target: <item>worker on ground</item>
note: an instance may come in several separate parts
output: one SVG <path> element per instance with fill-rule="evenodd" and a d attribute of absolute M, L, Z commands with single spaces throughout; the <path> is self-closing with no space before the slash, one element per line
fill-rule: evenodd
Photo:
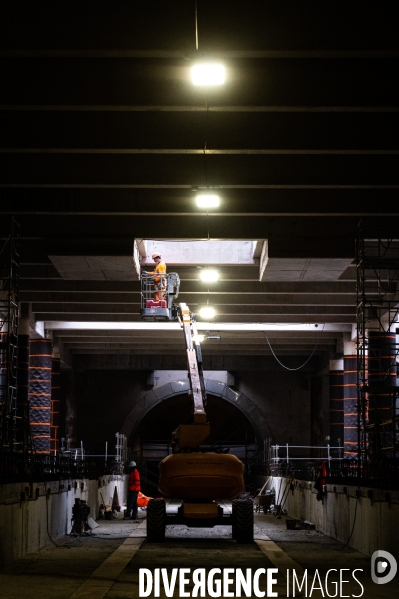
<path fill-rule="evenodd" d="M 141 489 L 140 480 L 140 474 L 137 468 L 136 462 L 132 461 L 129 464 L 129 476 L 128 485 L 127 502 L 127 506 L 125 514 L 125 519 L 130 519 L 138 522 L 138 505 L 137 503 L 138 495 Z"/>
<path fill-rule="evenodd" d="M 154 271 L 150 272 L 144 272 L 145 275 L 154 277 L 154 300 L 159 301 L 164 299 L 164 292 L 166 285 L 166 280 L 165 282 L 166 274 L 166 265 L 158 252 L 152 253 L 152 258 L 156 264 Z"/>

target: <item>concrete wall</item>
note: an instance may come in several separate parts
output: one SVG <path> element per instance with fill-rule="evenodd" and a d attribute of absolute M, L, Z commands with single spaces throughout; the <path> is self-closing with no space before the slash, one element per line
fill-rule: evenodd
<path fill-rule="evenodd" d="M 72 439 L 71 447 L 80 447 L 81 440 L 87 453 L 103 454 L 105 450 L 105 442 L 108 441 L 108 453 L 112 454 L 114 450 L 116 432 L 126 432 L 121 428 L 126 419 L 141 403 L 150 390 L 155 391 L 171 381 L 182 380 L 188 383 L 187 371 L 88 370 L 84 372 L 71 373 L 63 383 L 68 395 L 63 399 L 68 403 L 66 417 L 69 434 L 60 434 Z M 308 372 L 299 372 L 266 370 L 258 373 L 237 371 L 233 373 L 222 371 L 205 371 L 205 377 L 226 384 L 234 383 L 233 390 L 249 399 L 248 407 L 244 402 L 242 409 L 247 412 L 255 408 L 259 413 L 257 419 L 259 431 L 262 439 L 272 438 L 272 443 L 298 445 L 312 445 L 312 422 L 317 422 L 318 442 L 323 438 L 320 424 L 323 400 L 320 387 L 310 384 Z M 328 393 L 325 401 L 328 408 Z"/>
<path fill-rule="evenodd" d="M 85 451 L 90 454 L 105 454 L 105 441 L 108 441 L 108 454 L 115 454 L 115 434 L 120 431 L 126 415 L 131 411 L 132 407 L 149 389 L 147 382 L 149 373 L 145 371 L 104 371 L 90 370 L 85 372 L 69 373 L 62 380 L 62 384 L 67 390 L 67 395 L 64 400 L 67 404 L 67 425 L 65 436 L 71 439 L 71 447 L 79 447 L 82 440 Z"/>
<path fill-rule="evenodd" d="M 399 557 L 399 491 L 361 488 L 339 485 L 326 485 L 323 500 L 317 501 L 313 482 L 286 479 L 274 476 L 268 483 L 268 489 L 274 486 L 276 493 L 276 503 L 281 503 L 290 517 L 303 521 L 307 520 L 314 524 L 317 530 L 345 544 L 349 541 L 348 546 L 366 555 L 371 556 L 373 552 L 379 549 L 391 552 L 394 556 Z"/>
<path fill-rule="evenodd" d="M 238 370 L 232 373 L 225 371 L 205 371 L 205 378 L 230 385 L 229 377 L 235 385 L 231 388 L 237 395 L 236 404 L 251 418 L 251 410 L 256 412 L 257 429 L 261 439 L 271 439 L 273 444 L 306 446 L 326 444 L 325 436 L 329 433 L 328 412 L 329 401 L 328 390 L 328 377 L 318 377 L 306 370 L 292 371 L 277 369 L 274 362 L 265 362 L 264 370 L 258 372 Z M 157 389 L 178 380 L 188 383 L 187 371 L 103 370 L 89 370 L 69 374 L 68 381 L 62 380 L 67 392 L 68 407 L 66 415 L 69 434 L 61 435 L 72 439 L 71 447 L 79 447 L 82 440 L 86 454 L 104 454 L 107 440 L 109 454 L 114 453 L 115 433 L 120 432 L 127 434 L 136 427 L 144 413 L 142 403 L 149 392 L 157 394 Z M 126 430 L 125 423 L 133 416 L 135 421 Z"/>
<path fill-rule="evenodd" d="M 302 372 L 276 371 L 266 371 L 261 373 L 235 373 L 236 383 L 235 389 L 249 397 L 258 407 L 264 419 L 262 430 L 263 439 L 271 438 L 273 444 L 311 445 L 312 410 L 311 393 L 311 386 L 306 375 Z"/>
<path fill-rule="evenodd" d="M 154 386 L 161 386 L 170 382 L 180 380 L 188 380 L 188 373 L 187 369 L 185 370 L 154 370 L 153 377 L 154 375 Z M 213 380 L 218 381 L 225 384 L 230 385 L 234 384 L 234 379 L 232 375 L 226 371 L 203 371 L 204 378 Z"/>
<path fill-rule="evenodd" d="M 49 534 L 54 542 L 71 531 L 72 508 L 76 498 L 85 499 L 90 509 L 90 516 L 95 520 L 99 513 L 99 506 L 102 502 L 102 497 L 106 503 L 112 503 L 115 487 L 117 488 L 119 503 L 122 506 L 126 499 L 127 491 L 127 476 L 113 475 L 107 475 L 98 480 L 85 480 L 41 483 L 34 483 L 31 488 L 28 483 L 9 484 L 0 486 L 0 568 L 29 553 L 37 551 L 43 547 L 52 543 Z"/>

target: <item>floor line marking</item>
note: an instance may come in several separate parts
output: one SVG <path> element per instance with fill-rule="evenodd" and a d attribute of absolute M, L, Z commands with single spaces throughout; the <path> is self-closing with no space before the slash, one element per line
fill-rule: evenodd
<path fill-rule="evenodd" d="M 303 574 L 305 571 L 300 565 L 291 558 L 273 541 L 269 538 L 259 540 L 254 539 L 259 547 L 266 556 L 285 578 L 287 569 L 294 569 L 297 574 Z"/>
<path fill-rule="evenodd" d="M 140 524 L 124 541 L 90 576 L 71 596 L 70 599 L 102 599 L 107 593 L 128 564 L 140 548 L 146 537 L 138 537 L 134 536 L 136 530 L 144 528 L 147 520 L 143 520 Z"/>

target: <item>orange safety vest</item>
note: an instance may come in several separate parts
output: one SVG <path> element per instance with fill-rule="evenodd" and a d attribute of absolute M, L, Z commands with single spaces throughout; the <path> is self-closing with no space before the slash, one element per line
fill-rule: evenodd
<path fill-rule="evenodd" d="M 146 496 L 140 492 L 139 491 L 138 496 L 137 503 L 138 507 L 147 507 L 148 503 L 151 498 L 147 496 Z"/>
<path fill-rule="evenodd" d="M 162 260 L 156 267 L 152 273 L 149 273 L 153 275 L 158 274 L 162 275 L 160 276 L 155 277 L 154 281 L 156 282 L 160 282 L 162 278 L 162 282 L 163 284 L 166 272 L 166 265 Z"/>
<path fill-rule="evenodd" d="M 140 475 L 137 469 L 134 469 L 130 474 L 128 482 L 128 489 L 131 491 L 140 491 Z"/>

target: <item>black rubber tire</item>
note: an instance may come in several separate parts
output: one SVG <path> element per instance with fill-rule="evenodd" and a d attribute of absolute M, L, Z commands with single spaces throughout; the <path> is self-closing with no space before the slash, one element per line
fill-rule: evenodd
<path fill-rule="evenodd" d="M 239 543 L 252 543 L 254 540 L 254 516 L 253 512 L 254 508 L 252 501 L 242 500 L 237 499 L 232 501 L 232 517 L 233 515 L 232 534 L 233 538 Z"/>
<path fill-rule="evenodd" d="M 165 501 L 162 499 L 150 499 L 147 508 L 147 542 L 163 542 L 165 538 L 166 516 L 166 510 Z"/>

